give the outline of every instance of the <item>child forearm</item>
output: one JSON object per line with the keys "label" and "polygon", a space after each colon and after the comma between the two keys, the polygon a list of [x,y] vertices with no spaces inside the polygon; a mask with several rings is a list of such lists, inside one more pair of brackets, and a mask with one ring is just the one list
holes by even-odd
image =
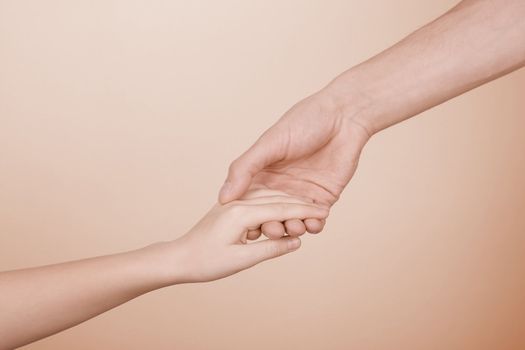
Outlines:
{"label": "child forearm", "polygon": [[300,239],[290,237],[247,244],[247,232],[270,220],[303,219],[307,217],[322,219],[327,218],[328,210],[297,198],[263,191],[257,197],[221,206],[217,205],[192,229],[177,240],[154,244],[134,251],[53,265],[0,273],[0,350],[13,349],[53,334],[78,324],[150,291],[174,284],[210,281],[228,276],[267,260],[296,250],[300,244]]}
{"label": "child forearm", "polygon": [[42,338],[78,324],[143,294],[171,283],[175,283],[174,278],[163,271],[166,265],[161,260],[166,258],[167,249],[161,243],[134,251],[59,264],[0,273],[0,349],[12,349]]}

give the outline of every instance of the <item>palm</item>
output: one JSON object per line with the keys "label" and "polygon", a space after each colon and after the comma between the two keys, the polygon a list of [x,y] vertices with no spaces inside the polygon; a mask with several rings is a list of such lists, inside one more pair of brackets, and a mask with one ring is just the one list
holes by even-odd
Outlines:
{"label": "palm", "polygon": [[[262,187],[268,189],[308,198],[315,203],[329,207],[335,203],[355,172],[361,150],[369,137],[366,130],[317,94],[298,103],[283,116],[275,125],[265,132],[255,144],[232,164],[225,186],[221,192],[220,198],[223,203],[245,196],[257,195],[257,190]],[[261,229],[270,238],[279,238],[286,232],[291,235],[299,236],[307,230],[313,233],[320,232],[324,225],[323,221],[307,219],[303,221],[297,220],[289,220],[284,223],[272,222],[264,224]],[[248,239],[256,239],[260,234],[261,230],[256,230],[248,234]]]}
{"label": "palm", "polygon": [[307,98],[295,106],[273,127],[262,136],[259,142],[270,148],[267,152],[272,152],[277,155],[278,161],[267,166],[256,174],[252,182],[252,187],[265,187],[309,198],[317,203],[329,206],[333,205],[355,172],[360,152],[368,137],[365,130],[334,112],[324,110]]}

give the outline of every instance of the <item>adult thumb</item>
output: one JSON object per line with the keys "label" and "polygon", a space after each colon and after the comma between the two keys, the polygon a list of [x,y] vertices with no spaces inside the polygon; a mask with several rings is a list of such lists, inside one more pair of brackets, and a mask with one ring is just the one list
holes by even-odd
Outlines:
{"label": "adult thumb", "polygon": [[219,201],[224,204],[239,198],[247,191],[251,183],[252,179],[256,174],[274,161],[275,156],[271,153],[272,147],[269,145],[265,145],[264,139],[260,138],[254,145],[238,158],[232,162],[229,168],[227,178],[220,191],[219,197]]}

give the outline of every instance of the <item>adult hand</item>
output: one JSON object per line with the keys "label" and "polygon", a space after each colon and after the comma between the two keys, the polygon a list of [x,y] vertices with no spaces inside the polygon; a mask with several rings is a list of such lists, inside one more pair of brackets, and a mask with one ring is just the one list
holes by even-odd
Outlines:
{"label": "adult hand", "polygon": [[[336,201],[355,171],[361,150],[371,135],[498,77],[525,66],[525,4],[523,0],[493,1],[464,0],[448,12],[381,53],[341,74],[327,88],[295,105],[248,150],[231,165],[227,179],[218,199],[223,203],[239,198],[250,188],[264,187],[310,198],[315,203],[330,206]],[[285,222],[286,230],[290,235],[300,235],[306,230],[313,233],[322,230],[323,222],[316,220],[290,220]],[[280,222],[265,223],[261,229],[268,237],[277,238],[284,234],[285,228]]]}
{"label": "adult hand", "polygon": [[[355,114],[348,109],[341,108],[327,88],[303,100],[294,106],[273,126],[264,133],[253,146],[231,164],[227,178],[219,196],[220,202],[225,203],[240,198],[250,189],[269,189],[307,198],[314,203],[328,207],[332,206],[337,200],[356,170],[360,153],[370,136],[366,128],[355,120]],[[263,224],[260,230],[270,238],[281,238],[286,232],[292,236],[299,236],[305,232],[318,233],[324,228],[324,220],[310,218],[305,220],[288,220],[283,223],[274,221]]]}

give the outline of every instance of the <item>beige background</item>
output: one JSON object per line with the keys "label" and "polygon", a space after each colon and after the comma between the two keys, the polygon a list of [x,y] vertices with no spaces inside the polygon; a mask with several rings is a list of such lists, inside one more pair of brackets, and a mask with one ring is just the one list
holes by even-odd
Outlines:
{"label": "beige background", "polygon": [[[455,1],[384,0],[188,1],[10,1],[0,0],[0,269],[13,269],[127,250],[181,235],[213,204],[229,162],[243,151],[293,103],[324,85],[338,73],[376,53],[449,8]],[[301,251],[216,283],[178,286],[146,295],[82,325],[27,347],[31,349],[246,349],[525,349],[525,98],[525,71],[520,71],[452,101],[375,137],[365,150],[358,173],[333,211],[325,233],[305,238]]]}

